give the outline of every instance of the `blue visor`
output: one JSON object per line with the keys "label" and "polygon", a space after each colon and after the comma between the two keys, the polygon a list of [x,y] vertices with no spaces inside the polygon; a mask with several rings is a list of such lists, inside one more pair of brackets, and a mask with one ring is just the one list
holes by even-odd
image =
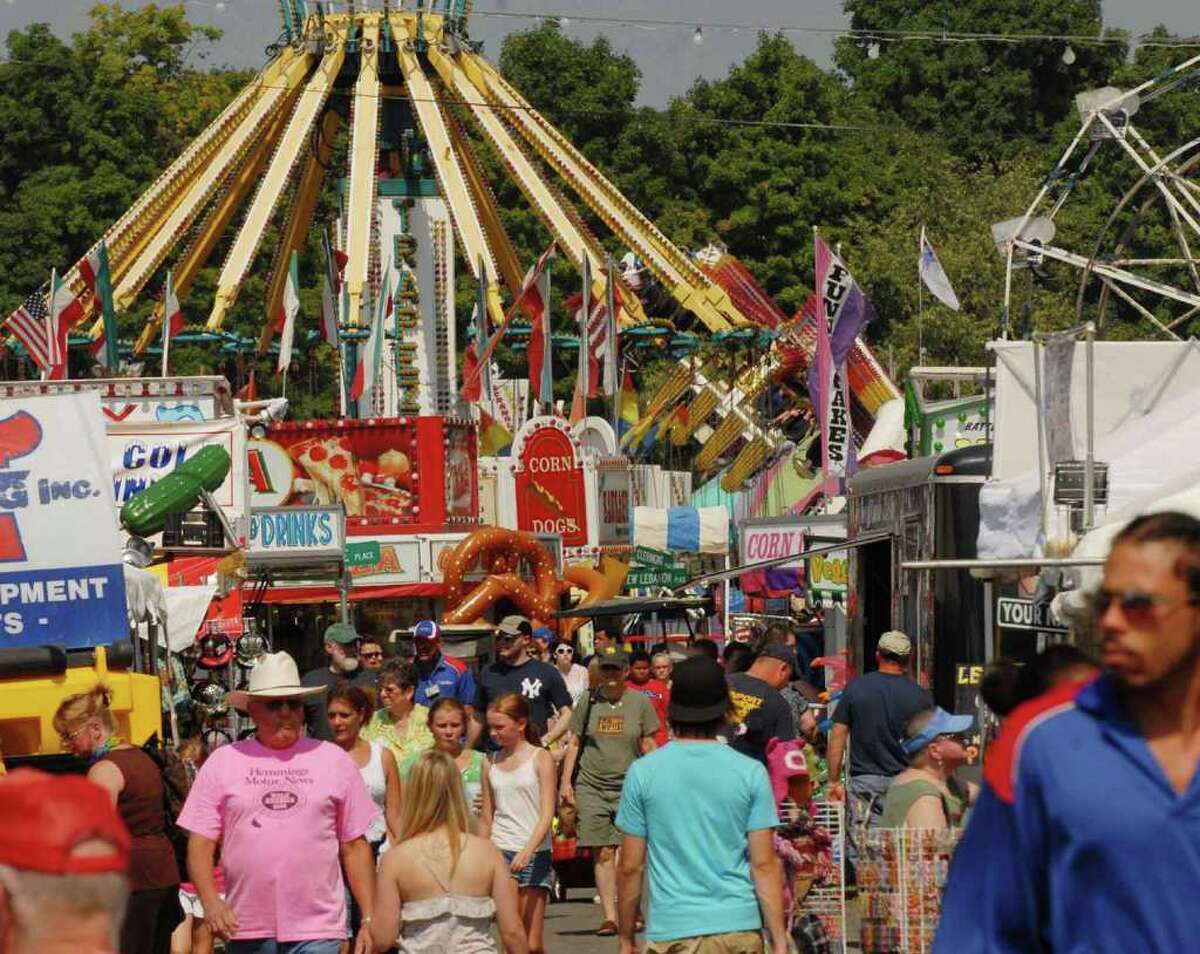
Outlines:
{"label": "blue visor", "polygon": [[965,732],[974,725],[974,715],[953,715],[938,707],[931,718],[918,734],[901,740],[901,746],[906,754],[910,757],[918,753],[937,737],[943,735],[955,735]]}

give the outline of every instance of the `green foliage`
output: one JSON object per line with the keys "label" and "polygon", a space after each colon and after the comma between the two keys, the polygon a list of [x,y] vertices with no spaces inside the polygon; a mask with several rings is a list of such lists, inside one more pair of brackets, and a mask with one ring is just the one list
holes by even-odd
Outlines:
{"label": "green foliage", "polygon": [[[1130,87],[1181,60],[1190,51],[1143,45],[1127,63],[1125,43],[1076,43],[1074,64],[1063,62],[1063,41],[898,40],[895,31],[1068,34],[1096,38],[1103,28],[1099,0],[845,1],[856,36],[837,41],[834,72],[799,55],[785,36],[762,34],[754,51],[721,78],[700,81],[662,110],[636,106],[641,77],[632,59],[603,37],[585,45],[548,22],[506,38],[499,61],[506,78],[678,245],[693,249],[723,242],[790,314],[812,294],[812,228],[835,242],[877,307],[881,320],[867,333],[884,364],[901,377],[923,346],[928,364],[985,363],[985,342],[1001,330],[1005,269],[988,232],[992,223],[1021,214],[1045,177],[1064,173],[1053,165],[1078,128],[1073,100],[1078,91],[1103,85]],[[72,264],[242,87],[249,75],[200,65],[215,32],[188,24],[183,6],[124,8],[101,4],[87,29],[64,43],[41,24],[10,33],[0,75],[0,308],[10,309],[57,268]],[[1057,218],[1061,244],[1085,253],[1110,253],[1142,204],[1137,171],[1116,143],[1104,143]],[[274,358],[251,355],[263,319],[264,277],[278,236],[272,229],[225,326],[241,337],[242,349],[180,344],[172,365],[180,373],[218,371],[240,382],[253,367],[262,392],[275,392]],[[1015,275],[1009,329],[1015,335],[1075,323],[1079,276],[1070,267],[1051,264]],[[531,265],[551,237],[465,111],[456,109],[475,147],[521,261]],[[297,360],[288,385],[296,416],[324,416],[336,409],[336,365],[333,350],[310,341],[306,330],[297,336]],[[1151,141],[1168,149],[1194,139],[1200,126],[1200,99],[1175,94],[1144,105],[1136,121]],[[919,293],[916,239],[924,225],[965,306],[957,315]],[[577,333],[563,298],[578,291],[580,279],[564,255],[552,266],[554,328],[558,335]],[[194,327],[210,308],[227,235],[182,302]],[[315,232],[301,257],[302,313],[319,314],[320,243]],[[1129,248],[1146,255],[1170,241],[1169,223],[1146,216],[1130,231]],[[1109,303],[1104,333],[1119,338],[1146,334],[1145,320],[1123,305]],[[639,388],[651,393],[674,364],[662,350],[640,352]],[[626,249],[564,183],[558,187],[615,259]],[[575,350],[555,349],[555,396],[569,401],[575,373]],[[475,298],[475,284],[460,260],[456,296],[461,344]],[[695,321],[664,293],[649,310],[687,330]],[[704,349],[732,373],[755,354],[712,344]],[[496,358],[508,375],[525,372],[525,354],[504,344]],[[124,336],[133,338],[152,306],[144,299],[121,319]],[[315,220],[329,221],[336,202],[330,182]],[[1090,289],[1082,298],[1085,318],[1099,314]],[[160,274],[151,279],[145,299],[162,286]],[[332,168],[342,168],[344,132]]]}
{"label": "green foliage", "polygon": [[1102,25],[1100,0],[926,0],[917,4],[905,0],[844,0],[852,29],[868,35],[840,38],[836,43],[835,61],[866,104],[918,130],[939,133],[955,151],[978,162],[1014,155],[1031,143],[1046,143],[1058,122],[1071,111],[1076,92],[1103,84],[1125,57],[1124,45],[1075,44],[1073,63],[1063,62],[1066,44],[1058,40],[1012,42],[988,40],[966,42],[894,37],[897,32],[998,34],[1007,36],[1032,33],[1090,37],[1099,35]]}

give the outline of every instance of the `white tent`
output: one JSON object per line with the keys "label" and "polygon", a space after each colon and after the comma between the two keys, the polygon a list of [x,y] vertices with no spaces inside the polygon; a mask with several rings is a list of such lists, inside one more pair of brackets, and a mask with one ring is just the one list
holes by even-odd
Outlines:
{"label": "white tent", "polygon": [[[1097,510],[1096,528],[1121,525],[1162,498],[1200,486],[1200,415],[1195,414],[1200,402],[1200,386],[1192,387],[1142,415],[1131,415],[1112,430],[1097,435],[1094,458],[1108,464],[1108,506]],[[1045,537],[1040,526],[1042,503],[1036,466],[1015,475],[989,481],[981,490],[978,556],[986,559],[1016,559],[1062,549],[1069,540],[1066,509],[1048,505]]]}

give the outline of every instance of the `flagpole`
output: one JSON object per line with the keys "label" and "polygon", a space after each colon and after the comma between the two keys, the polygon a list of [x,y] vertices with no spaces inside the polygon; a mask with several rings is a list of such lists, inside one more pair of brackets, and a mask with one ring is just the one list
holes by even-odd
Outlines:
{"label": "flagpole", "polygon": [[[48,357],[54,354],[55,343],[52,339],[55,333],[53,325],[55,302],[56,278],[56,269],[52,267],[49,289],[49,303],[44,324],[46,341],[46,353]],[[40,369],[40,377],[42,381],[49,380],[53,365],[48,361],[48,367]]]}
{"label": "flagpole", "polygon": [[161,372],[162,378],[166,378],[168,374],[169,348],[170,337],[169,332],[169,324],[171,316],[167,314],[168,308],[167,294],[166,291],[171,285],[169,274],[164,288],[163,301],[162,328],[163,350]]}
{"label": "flagpole", "polygon": [[923,340],[923,287],[924,283],[921,271],[921,266],[924,250],[924,226],[922,226],[922,239],[919,244],[918,265],[918,313],[917,318],[918,340],[918,346],[917,365],[924,365]]}

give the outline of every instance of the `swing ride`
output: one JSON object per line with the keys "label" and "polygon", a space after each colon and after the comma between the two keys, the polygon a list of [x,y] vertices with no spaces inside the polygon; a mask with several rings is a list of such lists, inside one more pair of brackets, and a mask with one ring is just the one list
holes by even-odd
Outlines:
{"label": "swing ride", "polygon": [[[100,304],[88,263],[101,247],[107,254],[116,313],[129,310],[171,270],[176,296],[184,296],[219,247],[226,249],[204,328],[210,334],[220,333],[263,248],[271,249],[257,350],[265,355],[281,326],[290,262],[309,240],[327,176],[342,176],[340,206],[329,249],[329,272],[336,289],[337,346],[345,385],[357,363],[372,361],[357,344],[368,337],[373,315],[395,306],[390,351],[356,403],[343,386],[340,412],[353,417],[462,414],[454,301],[456,250],[480,290],[477,323],[496,334],[508,332],[528,275],[507,234],[474,143],[484,141],[544,224],[560,254],[585,276],[601,311],[609,293],[622,340],[628,332],[682,332],[694,346],[699,334],[759,341],[753,359],[734,371],[684,355],[639,421],[638,440],[661,422],[676,446],[699,440],[696,468],[709,471],[732,461],[725,480],[736,487],[793,445],[763,409],[770,388],[785,387],[791,397],[803,395],[814,316],[789,322],[734,256],[716,248],[694,256],[677,247],[483,57],[467,33],[472,4],[450,0],[404,9],[390,2],[333,4],[280,0],[286,38],[263,69],[63,277],[83,308],[77,327],[101,336]],[[862,431],[881,404],[900,395],[860,340],[850,358],[851,385]],[[628,251],[644,278],[636,282],[611,264],[599,239],[584,221],[582,209],[590,211]],[[156,304],[132,349],[143,355],[162,332],[163,306]],[[349,135],[344,168],[335,168],[336,145],[343,130]],[[669,315],[647,313],[650,300]]]}

